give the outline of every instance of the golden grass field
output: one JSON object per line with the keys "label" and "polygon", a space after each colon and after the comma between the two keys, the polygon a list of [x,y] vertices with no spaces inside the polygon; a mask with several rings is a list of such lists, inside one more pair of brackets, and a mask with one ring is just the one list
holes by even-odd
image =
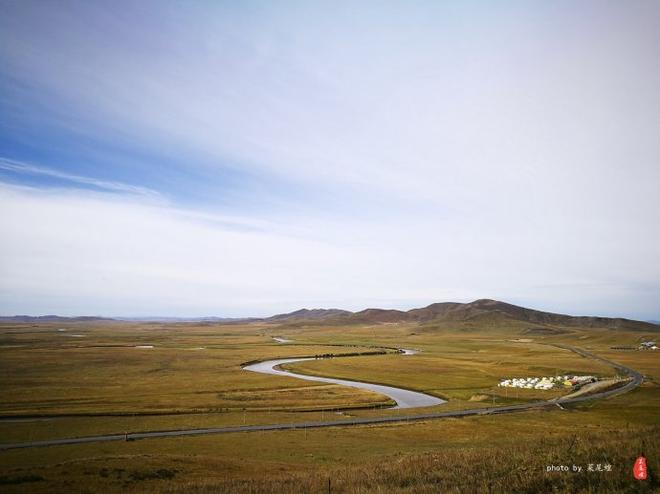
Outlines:
{"label": "golden grass field", "polygon": [[[328,478],[333,492],[547,492],[554,488],[561,492],[651,492],[657,488],[660,354],[648,352],[610,350],[612,345],[633,345],[646,334],[594,328],[569,328],[557,335],[529,335],[525,324],[513,321],[474,326],[465,324],[290,325],[146,324],[112,322],[4,325],[0,327],[0,443],[100,434],[227,425],[285,423],[352,416],[385,416],[405,413],[380,407],[389,403],[386,397],[346,387],[246,372],[239,365],[249,360],[373,350],[372,346],[414,348],[422,352],[413,356],[390,354],[315,360],[287,365],[299,372],[388,384],[431,393],[450,401],[431,410],[447,410],[513,403],[559,396],[559,391],[516,390],[495,387],[505,377],[575,373],[615,376],[613,368],[544,343],[568,343],[645,373],[645,385],[630,393],[605,400],[585,403],[570,409],[371,426],[231,434],[50,447],[0,452],[0,492],[326,492]],[[613,471],[576,474],[545,473],[546,464],[596,464],[611,463]],[[632,462],[642,452],[647,456],[651,476],[645,483],[632,479]],[[294,342],[280,345],[271,336],[285,336]],[[153,349],[133,348],[140,345],[154,345]]]}

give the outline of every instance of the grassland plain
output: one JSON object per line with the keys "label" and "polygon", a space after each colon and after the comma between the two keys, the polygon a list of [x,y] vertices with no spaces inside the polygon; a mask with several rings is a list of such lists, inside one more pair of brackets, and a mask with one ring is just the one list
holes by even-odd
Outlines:
{"label": "grassland plain", "polygon": [[[656,489],[658,415],[660,408],[657,353],[614,351],[610,346],[634,344],[648,335],[638,332],[556,327],[545,335],[530,334],[527,324],[497,321],[492,324],[390,324],[362,325],[250,324],[246,325],[93,323],[6,325],[0,329],[1,417],[41,416],[41,421],[0,422],[0,443],[127,431],[158,430],[241,424],[283,423],[334,417],[395,415],[402,412],[378,407],[387,403],[387,398],[354,389],[241,371],[240,363],[257,359],[375,350],[373,346],[414,348],[422,351],[417,356],[377,355],[316,360],[289,364],[299,372],[382,383],[428,392],[451,400],[435,409],[444,410],[518,402],[555,396],[557,391],[507,390],[495,386],[500,378],[573,372],[614,376],[613,368],[544,343],[569,343],[645,373],[645,385],[629,394],[565,410],[528,412],[506,416],[487,416],[392,425],[300,431],[266,432],[55,447],[1,452],[0,487],[6,492],[323,492],[330,477],[333,492],[471,492],[494,491],[543,492],[550,491],[618,492]],[[573,474],[544,472],[547,464],[611,464],[613,471]],[[644,484],[631,478],[633,458],[642,453],[647,455],[651,477]],[[292,344],[274,343],[272,336],[286,336]]]}

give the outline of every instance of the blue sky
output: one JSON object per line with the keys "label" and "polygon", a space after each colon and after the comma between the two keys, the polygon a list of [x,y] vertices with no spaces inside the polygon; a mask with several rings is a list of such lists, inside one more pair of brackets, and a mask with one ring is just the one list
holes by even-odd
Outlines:
{"label": "blue sky", "polygon": [[656,2],[183,2],[22,2],[0,3],[0,227],[5,234],[0,249],[0,313],[142,315],[262,315],[304,307],[412,307],[440,301],[490,297],[553,311],[660,319],[659,164],[660,88],[660,8]]}

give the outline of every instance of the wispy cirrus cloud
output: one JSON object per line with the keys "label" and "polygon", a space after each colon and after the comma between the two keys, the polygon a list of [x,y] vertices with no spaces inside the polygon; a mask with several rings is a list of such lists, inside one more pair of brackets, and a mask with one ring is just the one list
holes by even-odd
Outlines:
{"label": "wispy cirrus cloud", "polygon": [[162,198],[161,194],[156,191],[149,188],[113,181],[100,180],[92,177],[87,177],[68,173],[46,167],[0,157],[0,170],[4,170],[16,173],[49,177],[70,182],[74,184],[93,187],[99,189],[116,193],[130,194],[152,198]]}

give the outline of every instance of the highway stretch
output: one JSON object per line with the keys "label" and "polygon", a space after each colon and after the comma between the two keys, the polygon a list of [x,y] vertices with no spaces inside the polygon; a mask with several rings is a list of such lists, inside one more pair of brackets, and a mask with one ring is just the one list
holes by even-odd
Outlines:
{"label": "highway stretch", "polygon": [[229,433],[307,429],[327,427],[341,427],[405,422],[480,415],[491,415],[518,412],[548,407],[559,408],[564,405],[605,398],[629,392],[643,383],[643,376],[635,370],[592,354],[582,349],[563,344],[553,344],[552,346],[569,350],[585,357],[597,360],[613,367],[629,376],[630,380],[621,386],[592,394],[571,398],[562,398],[504,406],[441,412],[414,414],[403,416],[368,418],[356,418],[334,421],[318,421],[265,425],[251,425],[210,428],[161,431],[137,432],[126,434],[114,434],[35,441],[9,444],[0,444],[0,450],[6,450],[37,447],[116,441],[135,440],[157,438]]}

